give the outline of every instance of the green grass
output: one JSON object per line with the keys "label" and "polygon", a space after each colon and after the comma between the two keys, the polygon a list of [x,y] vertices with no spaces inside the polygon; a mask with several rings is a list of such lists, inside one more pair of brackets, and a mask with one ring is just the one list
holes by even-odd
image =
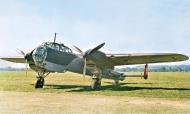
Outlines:
{"label": "green grass", "polygon": [[186,99],[190,99],[190,73],[186,72],[164,73],[151,73],[149,74],[149,78],[150,79],[146,80],[139,78],[128,78],[120,83],[120,86],[114,86],[112,80],[107,80],[103,79],[102,84],[102,89],[98,91],[94,91],[90,90],[89,86],[91,83],[91,79],[87,76],[84,81],[82,77],[82,76],[78,74],[73,73],[57,74],[59,73],[51,74],[45,79],[45,85],[43,89],[36,89],[34,88],[35,78],[35,72],[29,71],[27,77],[25,76],[25,72],[1,72],[0,75],[0,90],[3,91],[14,91],[35,92],[39,92],[68,93],[91,94],[95,94],[121,96],[125,96],[142,97],[149,98],[149,97],[153,98]]}

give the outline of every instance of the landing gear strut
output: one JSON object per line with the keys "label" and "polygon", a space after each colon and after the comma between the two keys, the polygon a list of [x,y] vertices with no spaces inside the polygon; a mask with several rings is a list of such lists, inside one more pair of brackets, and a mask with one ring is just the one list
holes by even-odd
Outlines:
{"label": "landing gear strut", "polygon": [[114,84],[115,86],[119,86],[119,80],[114,80]]}
{"label": "landing gear strut", "polygon": [[91,88],[92,90],[96,90],[101,88],[101,71],[97,69],[95,69],[93,73],[92,81]]}
{"label": "landing gear strut", "polygon": [[45,72],[38,72],[36,77],[37,79],[35,84],[35,88],[43,88],[43,86],[45,82],[44,78],[50,74],[48,71],[47,75]]}
{"label": "landing gear strut", "polygon": [[101,79],[99,78],[92,78],[92,82],[91,89],[94,90],[100,89],[101,85]]}

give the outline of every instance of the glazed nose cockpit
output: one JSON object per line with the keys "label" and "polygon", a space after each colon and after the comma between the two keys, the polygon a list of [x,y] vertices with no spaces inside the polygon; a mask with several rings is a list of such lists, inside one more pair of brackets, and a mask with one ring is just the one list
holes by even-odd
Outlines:
{"label": "glazed nose cockpit", "polygon": [[47,55],[47,51],[45,47],[39,47],[35,49],[32,55],[35,63],[37,66],[43,66],[43,64],[45,60]]}

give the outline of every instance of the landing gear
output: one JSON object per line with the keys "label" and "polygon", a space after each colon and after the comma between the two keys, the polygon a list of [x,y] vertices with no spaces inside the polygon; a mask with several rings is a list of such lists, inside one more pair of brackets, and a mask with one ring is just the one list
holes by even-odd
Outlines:
{"label": "landing gear", "polygon": [[38,78],[35,84],[35,88],[43,88],[43,86],[45,82],[44,83],[44,78],[40,77],[42,78]]}
{"label": "landing gear", "polygon": [[119,86],[119,80],[114,80],[114,84],[115,86]]}
{"label": "landing gear", "polygon": [[146,64],[144,70],[144,78],[145,80],[148,79],[148,64]]}
{"label": "landing gear", "polygon": [[91,88],[92,90],[96,90],[101,88],[101,78],[102,74],[101,76],[101,71],[97,69],[94,69],[92,80]]}
{"label": "landing gear", "polygon": [[91,88],[92,90],[96,90],[101,88],[101,79],[99,78],[92,78],[92,83]]}
{"label": "landing gear", "polygon": [[36,77],[37,79],[35,84],[35,88],[43,88],[45,82],[44,78],[50,74],[48,71],[48,73],[42,72],[38,72]]}

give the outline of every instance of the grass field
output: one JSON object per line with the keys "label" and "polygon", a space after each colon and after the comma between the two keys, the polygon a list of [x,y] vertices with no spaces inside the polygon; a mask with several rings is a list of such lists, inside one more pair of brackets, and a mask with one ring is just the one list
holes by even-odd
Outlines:
{"label": "grass field", "polygon": [[0,114],[12,114],[14,113],[31,114],[86,114],[131,114],[135,113],[140,114],[190,114],[190,73],[150,73],[148,81],[140,78],[129,78],[122,82],[120,86],[113,86],[113,80],[103,80],[102,89],[98,91],[94,91],[90,90],[89,86],[91,83],[91,79],[87,77],[83,80],[82,76],[78,74],[71,73],[59,74],[52,74],[46,78],[46,82],[44,88],[38,89],[34,89],[35,75],[33,71],[28,72],[28,77],[25,76],[25,72],[0,72]]}
{"label": "grass field", "polygon": [[84,81],[81,75],[68,72],[69,73],[61,74],[56,73],[54,74],[50,74],[45,80],[45,85],[43,89],[36,89],[34,88],[35,76],[35,72],[29,71],[27,77],[25,76],[25,72],[19,71],[21,72],[1,72],[0,75],[0,91],[13,91],[26,92],[59,93],[69,93],[86,94],[114,96],[128,96],[133,97],[154,98],[177,99],[190,99],[190,73],[184,72],[177,73],[171,72],[173,73],[151,73],[149,74],[149,78],[150,79],[146,80],[139,78],[129,78],[124,81],[121,82],[120,86],[114,86],[112,80],[107,80],[103,79],[102,84],[102,89],[98,91],[94,91],[90,90],[89,86],[91,83],[91,79],[87,76]]}

